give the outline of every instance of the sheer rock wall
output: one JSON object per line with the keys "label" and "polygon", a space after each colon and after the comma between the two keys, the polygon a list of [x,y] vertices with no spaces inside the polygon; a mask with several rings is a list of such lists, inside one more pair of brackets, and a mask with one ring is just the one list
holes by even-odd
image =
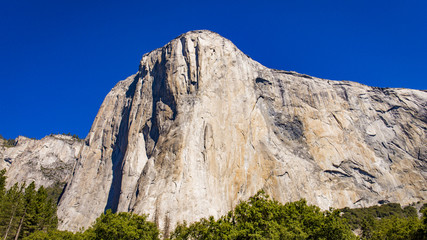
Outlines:
{"label": "sheer rock wall", "polygon": [[178,221],[191,222],[211,215],[218,217],[233,208],[241,199],[245,200],[262,188],[276,199],[283,202],[306,198],[308,202],[324,208],[356,207],[367,206],[388,201],[404,204],[427,200],[427,147],[426,143],[427,115],[427,92],[417,90],[375,88],[352,82],[327,80],[296,73],[266,68],[239,51],[234,44],[215,33],[207,31],[193,31],[180,36],[163,47],[144,55],[137,73],[116,85],[106,97],[78,156],[77,162],[58,209],[61,229],[75,230],[88,226],[106,209],[148,214],[165,232],[172,230]]}

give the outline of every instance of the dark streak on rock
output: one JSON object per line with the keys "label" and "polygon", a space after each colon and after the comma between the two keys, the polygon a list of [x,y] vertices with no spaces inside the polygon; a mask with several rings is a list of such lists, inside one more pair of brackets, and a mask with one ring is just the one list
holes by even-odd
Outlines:
{"label": "dark streak on rock", "polygon": [[390,111],[399,109],[401,106],[394,106],[392,107],[385,112],[390,112]]}
{"label": "dark streak on rock", "polygon": [[367,199],[364,198],[361,198],[359,199],[352,204],[356,204]]}
{"label": "dark streak on rock", "polygon": [[357,171],[361,174],[370,178],[376,179],[374,178],[377,178],[373,175],[362,169],[358,167],[353,167],[351,168]]}
{"label": "dark streak on rock", "polygon": [[271,85],[273,84],[269,81],[265,79],[258,77],[257,79],[256,77],[256,81],[257,85],[258,83]]}
{"label": "dark streak on rock", "polygon": [[351,177],[350,175],[340,171],[332,170],[326,170],[323,172],[336,176],[338,175],[340,177]]}

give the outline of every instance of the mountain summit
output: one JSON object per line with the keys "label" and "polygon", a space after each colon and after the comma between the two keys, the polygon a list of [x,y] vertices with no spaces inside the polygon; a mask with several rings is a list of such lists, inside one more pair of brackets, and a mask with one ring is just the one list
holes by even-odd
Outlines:
{"label": "mountain summit", "polygon": [[388,201],[404,204],[427,200],[427,147],[425,143],[427,127],[427,93],[419,90],[375,88],[352,82],[327,80],[296,73],[266,68],[243,53],[230,41],[211,31],[192,31],[180,36],[164,46],[144,55],[137,73],[118,83],[106,97],[81,148],[71,177],[66,187],[58,208],[61,229],[74,230],[88,226],[106,209],[147,214],[167,233],[179,222],[197,220],[202,217],[223,215],[238,203],[262,189],[279,201],[286,202],[302,198],[325,209],[331,207],[353,207],[366,206]]}

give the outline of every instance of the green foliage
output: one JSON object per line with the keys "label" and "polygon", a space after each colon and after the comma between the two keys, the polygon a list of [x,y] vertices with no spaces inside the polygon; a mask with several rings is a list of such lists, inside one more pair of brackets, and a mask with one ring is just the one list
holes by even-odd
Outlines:
{"label": "green foliage", "polygon": [[123,213],[113,214],[110,210],[100,216],[96,221],[93,226],[83,233],[75,233],[57,230],[58,220],[56,214],[56,203],[63,185],[59,184],[51,188],[45,189],[42,185],[37,191],[34,182],[25,187],[25,183],[21,185],[16,184],[6,191],[5,186],[6,181],[5,170],[0,170],[0,234],[2,239],[14,239],[17,237],[20,239],[86,239],[90,240],[105,239],[159,239],[159,231],[155,224],[146,220],[146,216],[140,216],[129,213]]}
{"label": "green foliage", "polygon": [[46,231],[52,229],[56,229],[57,225],[56,208],[56,204],[47,198],[46,190],[41,186],[38,190],[34,189],[36,184],[32,183],[27,186],[24,184],[20,185],[16,183],[16,184],[6,191],[4,188],[5,176],[5,171],[0,171],[0,192],[2,192],[0,206],[0,234],[3,239],[15,239],[24,237],[36,231],[42,230]]}
{"label": "green foliage", "polygon": [[399,204],[393,203],[365,208],[352,209],[346,208],[342,210],[343,213],[342,217],[347,219],[352,229],[362,229],[362,239],[427,239],[425,232],[423,232],[423,223],[418,217],[416,209],[412,206],[408,206],[403,208]]}
{"label": "green foliage", "polygon": [[[427,208],[423,208],[421,212],[422,212],[423,215],[421,223],[422,224],[420,228],[418,230],[416,234],[417,239],[427,240]],[[423,205],[426,206],[426,204]]]}
{"label": "green foliage", "polygon": [[356,236],[352,233],[350,229],[339,215],[339,211],[328,211],[322,212],[317,206],[308,206],[305,200],[284,204],[270,199],[262,190],[248,200],[237,205],[235,209],[216,221],[211,217],[192,224],[189,226],[185,223],[179,225],[171,235],[171,239],[356,239]]}
{"label": "green foliage", "polygon": [[23,239],[28,240],[43,240],[41,239],[52,240],[61,239],[78,240],[82,239],[87,240],[114,240],[118,239],[129,240],[139,239],[144,240],[152,240],[159,239],[159,231],[155,224],[146,220],[146,215],[141,216],[129,213],[113,213],[108,209],[106,213],[101,215],[91,227],[82,233],[74,233],[66,231],[51,230],[35,232]]}
{"label": "green foliage", "polygon": [[418,219],[416,209],[412,207],[401,208],[400,204],[389,204],[367,208],[321,211],[317,206],[308,206],[305,200],[282,204],[270,199],[261,191],[247,201],[242,202],[226,215],[217,220],[212,217],[198,221],[188,226],[185,222],[178,225],[170,239],[299,239],[359,239],[350,230],[350,225],[354,229],[358,228],[362,230],[362,239],[406,239],[404,240],[415,239],[427,240],[427,208],[423,210],[423,220]]}
{"label": "green foliage", "polygon": [[[72,134],[69,132],[67,133],[61,133],[61,135],[70,136],[74,139],[77,140],[82,141],[80,140],[84,140],[82,139],[76,134]],[[52,133],[51,136],[53,135]]]}
{"label": "green foliage", "polygon": [[35,232],[23,239],[28,240],[38,240],[45,239],[50,240],[63,239],[78,240],[82,239],[87,240],[111,240],[115,239],[132,240],[136,239],[149,240],[159,239],[159,231],[155,224],[146,220],[146,216],[141,216],[129,213],[120,213],[114,214],[109,209],[106,213],[101,215],[91,227],[82,233],[74,233],[66,231],[51,230],[39,231]]}
{"label": "green foliage", "polygon": [[111,240],[120,239],[144,239],[159,239],[159,231],[155,224],[146,220],[146,215],[140,216],[135,214],[122,212],[116,214],[111,212],[111,210],[107,210],[107,212],[99,217],[91,228],[90,228],[83,234],[89,239],[102,239],[106,240],[111,239]]}
{"label": "green foliage", "polygon": [[3,144],[4,147],[12,147],[16,145],[16,141],[13,139],[5,139],[0,133],[0,139],[4,141]]}
{"label": "green foliage", "polygon": [[1,201],[5,193],[6,179],[6,175],[5,177],[6,171],[7,170],[3,169],[1,170],[0,171],[0,201]]}
{"label": "green foliage", "polygon": [[13,147],[17,144],[16,143],[15,139],[2,139],[4,140],[3,145],[5,147]]}
{"label": "green foliage", "polygon": [[373,219],[379,219],[394,216],[400,218],[417,217],[417,212],[414,207],[408,206],[402,209],[401,205],[397,203],[390,203],[379,206],[374,206],[366,208],[357,208],[353,209],[347,208],[341,209],[341,212],[343,212],[342,217],[346,219],[350,225],[353,230],[365,226],[366,228],[366,224],[373,221]]}
{"label": "green foliage", "polygon": [[78,240],[87,239],[83,234],[79,233],[71,233],[73,232],[55,230],[51,230],[49,231],[38,231],[24,238],[24,240]]}
{"label": "green foliage", "polygon": [[375,225],[375,229],[372,233],[371,239],[378,240],[387,240],[385,239],[396,240],[417,239],[416,236],[418,230],[421,226],[421,223],[418,218],[414,217],[405,218],[394,216],[390,216],[392,217],[387,217],[376,221]]}
{"label": "green foliage", "polygon": [[54,184],[46,188],[47,196],[48,194],[48,199],[51,199],[53,202],[58,203],[61,195],[66,183],[64,182],[55,182]]}
{"label": "green foliage", "polygon": [[0,206],[1,210],[0,221],[0,233],[4,239],[12,239],[16,232],[18,228],[19,224],[19,217],[22,213],[23,209],[22,207],[23,197],[23,187],[16,184],[6,191]]}
{"label": "green foliage", "polygon": [[[422,208],[423,218],[419,219],[415,208],[411,207],[402,208],[399,204],[388,204],[366,208],[323,211],[316,206],[308,205],[304,199],[295,202],[283,204],[271,199],[263,191],[259,191],[256,195],[238,204],[232,211],[216,220],[212,217],[202,219],[189,225],[185,223],[179,224],[171,234],[170,239],[182,240],[187,239],[309,239],[359,239],[350,229],[358,229],[362,231],[361,239],[406,239],[427,240],[427,207]],[[36,190],[35,184],[23,185],[16,184],[8,190],[5,189],[6,178],[4,170],[0,170],[0,234],[2,239],[22,239],[33,240],[46,239],[50,240],[63,239],[75,240],[122,239],[159,239],[160,232],[154,223],[147,221],[147,217],[129,213],[113,213],[109,210],[100,216],[92,226],[82,233],[75,233],[57,230],[56,201],[64,185],[59,184],[47,189],[41,187]]]}

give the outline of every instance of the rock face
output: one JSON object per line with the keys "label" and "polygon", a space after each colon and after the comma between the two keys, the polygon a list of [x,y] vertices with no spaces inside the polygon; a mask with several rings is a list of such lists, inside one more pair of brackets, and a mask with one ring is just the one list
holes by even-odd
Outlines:
{"label": "rock face", "polygon": [[17,182],[20,183],[24,182],[29,183],[34,181],[37,187],[43,186],[48,187],[54,184],[67,182],[70,177],[80,149],[83,143],[69,136],[61,135],[51,135],[39,140],[31,139],[21,136],[16,139],[16,145],[12,147],[5,147],[4,144],[0,144],[0,169],[7,169],[7,186],[8,188]]}
{"label": "rock face", "polygon": [[427,200],[427,146],[426,142],[427,122],[427,92],[417,90],[375,88],[352,82],[320,79],[296,73],[266,68],[241,52],[228,40],[211,31],[193,31],[180,36],[163,47],[144,55],[137,73],[116,85],[106,97],[82,148],[72,177],[61,200],[58,211],[61,229],[76,230],[89,225],[106,209],[148,214],[165,232],[172,230],[177,223],[185,220],[189,222],[212,215],[217,217],[226,213],[242,199],[246,199],[262,188],[276,199],[283,202],[306,198],[308,202],[324,208],[355,207],[372,205],[382,201],[390,201],[405,204]]}

